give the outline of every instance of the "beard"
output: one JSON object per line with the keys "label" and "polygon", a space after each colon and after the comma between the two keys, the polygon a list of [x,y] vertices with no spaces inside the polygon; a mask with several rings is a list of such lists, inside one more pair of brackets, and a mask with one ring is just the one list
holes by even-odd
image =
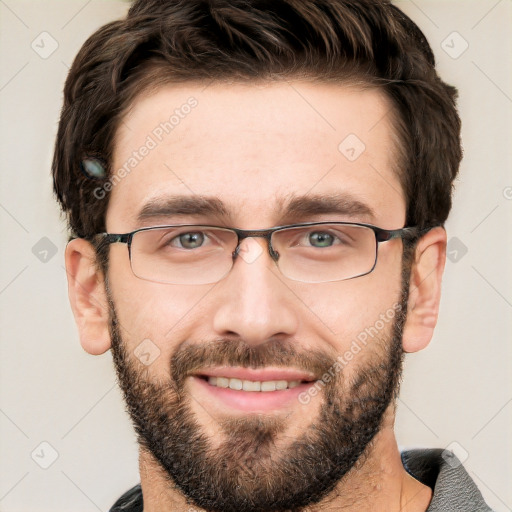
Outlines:
{"label": "beard", "polygon": [[290,440],[286,439],[287,417],[253,414],[242,417],[230,417],[217,423],[222,433],[215,445],[203,429],[191,407],[193,398],[185,390],[185,378],[197,369],[220,365],[259,368],[267,366],[292,366],[321,376],[334,367],[336,359],[320,351],[300,351],[296,343],[272,339],[258,346],[249,346],[241,340],[219,340],[193,345],[181,344],[170,359],[170,378],[156,380],[151,378],[147,367],[128,352],[122,338],[113,300],[109,297],[112,352],[119,383],[141,447],[149,452],[161,466],[169,481],[169,488],[177,488],[190,503],[211,512],[271,512],[298,511],[325,498],[354,466],[358,460],[362,462],[372,447],[371,441],[380,429],[384,412],[398,395],[403,360],[402,331],[406,316],[408,284],[403,283],[401,301],[393,319],[379,338],[373,337],[361,351],[365,356],[354,374],[347,378],[343,369],[324,385],[318,414],[300,435]]}

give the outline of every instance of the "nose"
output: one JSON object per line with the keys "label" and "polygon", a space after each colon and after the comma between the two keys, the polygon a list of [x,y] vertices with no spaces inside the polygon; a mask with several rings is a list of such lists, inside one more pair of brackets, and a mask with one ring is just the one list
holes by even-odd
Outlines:
{"label": "nose", "polygon": [[286,337],[295,335],[299,322],[299,301],[288,287],[269,253],[266,240],[258,238],[247,238],[242,241],[231,272],[217,285],[216,306],[213,323],[217,336],[224,337],[236,336],[253,346],[264,343],[274,337]]}

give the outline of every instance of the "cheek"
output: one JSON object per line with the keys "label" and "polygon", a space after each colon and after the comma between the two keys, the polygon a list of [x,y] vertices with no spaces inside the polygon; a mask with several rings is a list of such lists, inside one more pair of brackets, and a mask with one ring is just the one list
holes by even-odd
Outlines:
{"label": "cheek", "polygon": [[124,272],[117,275],[113,272],[109,276],[112,295],[123,340],[128,351],[141,360],[142,363],[149,362],[152,373],[168,372],[170,358],[179,344],[190,337],[190,323],[193,319],[198,317],[198,313],[201,309],[201,299],[208,291],[208,287],[196,286],[186,287],[160,284],[142,280]]}
{"label": "cheek", "polygon": [[394,318],[401,301],[401,253],[398,247],[393,250],[380,250],[377,267],[372,273],[352,280],[315,285],[315,287],[304,287],[300,292],[303,302],[313,314],[309,318],[303,327],[307,329],[308,324],[316,318],[316,324],[321,326],[317,333],[326,340],[332,350],[337,354],[343,354],[348,350],[352,350],[354,344],[358,339],[361,343],[372,340],[368,333],[373,333],[375,338],[386,338],[389,334]]}

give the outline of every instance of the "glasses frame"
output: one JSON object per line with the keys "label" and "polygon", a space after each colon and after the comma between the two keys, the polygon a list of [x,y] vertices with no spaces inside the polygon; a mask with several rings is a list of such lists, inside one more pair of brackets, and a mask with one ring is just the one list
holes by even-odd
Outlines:
{"label": "glasses frame", "polygon": [[[107,244],[120,243],[126,244],[128,248],[130,267],[135,276],[141,279],[153,282],[161,282],[139,277],[133,272],[131,247],[134,236],[139,232],[168,228],[197,227],[219,229],[234,232],[237,236],[237,244],[235,249],[232,254],[234,262],[240,250],[240,246],[242,241],[247,238],[263,238],[267,241],[267,245],[270,256],[275,261],[278,268],[277,262],[279,258],[279,253],[272,247],[272,235],[276,232],[295,228],[308,227],[327,224],[351,226],[357,226],[371,229],[374,232],[376,244],[374,264],[369,271],[347,278],[327,282],[332,282],[348,280],[370,274],[376,267],[378,255],[378,248],[380,243],[399,238],[403,240],[413,240],[419,235],[424,233],[414,226],[408,226],[398,229],[387,230],[367,223],[349,222],[327,221],[320,221],[277,226],[272,228],[266,229],[249,230],[204,224],[181,224],[159,225],[140,228],[130,232],[122,234],[106,233],[100,233],[96,235],[102,242]],[[164,284],[173,284],[171,283],[161,283]]]}

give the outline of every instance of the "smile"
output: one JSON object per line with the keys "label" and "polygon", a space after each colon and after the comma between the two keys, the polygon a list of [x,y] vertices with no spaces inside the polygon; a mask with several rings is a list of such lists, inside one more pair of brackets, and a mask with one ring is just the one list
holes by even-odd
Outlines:
{"label": "smile", "polygon": [[224,366],[213,368],[205,368],[190,376],[190,390],[192,394],[203,406],[207,410],[214,414],[219,411],[245,414],[255,412],[265,412],[289,410],[299,404],[298,398],[299,394],[307,390],[317,379],[315,375],[309,372],[293,368],[249,368]]}
{"label": "smile", "polygon": [[237,378],[219,377],[208,377],[208,383],[212,386],[223,388],[229,388],[233,390],[240,390],[252,392],[270,392],[294,388],[300,385],[301,381],[297,380],[285,381],[287,380],[272,380],[262,381],[242,380]]}

